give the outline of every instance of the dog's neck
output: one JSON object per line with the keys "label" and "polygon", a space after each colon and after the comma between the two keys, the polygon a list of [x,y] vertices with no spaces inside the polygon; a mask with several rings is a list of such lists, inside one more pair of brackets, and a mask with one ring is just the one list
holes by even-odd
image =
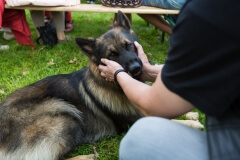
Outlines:
{"label": "dog's neck", "polygon": [[93,62],[91,61],[89,61],[89,70],[93,75],[98,82],[104,85],[108,85],[108,87],[110,86],[117,89],[121,89],[121,87],[117,84],[115,84],[115,82],[108,81],[107,82],[105,78],[101,76],[100,72],[97,65]]}

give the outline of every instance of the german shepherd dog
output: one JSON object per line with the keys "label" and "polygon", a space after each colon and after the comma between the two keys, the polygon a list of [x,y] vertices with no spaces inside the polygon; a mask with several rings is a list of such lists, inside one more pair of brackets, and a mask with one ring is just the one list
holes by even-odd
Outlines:
{"label": "german shepherd dog", "polygon": [[75,38],[76,43],[81,50],[89,57],[89,66],[73,73],[56,75],[48,77],[18,90],[7,96],[5,100],[0,105],[0,160],[53,160],[64,159],[66,155],[76,147],[84,143],[89,143],[97,141],[109,135],[118,134],[127,130],[129,126],[142,116],[140,112],[136,109],[133,106],[119,86],[113,82],[106,81],[100,74],[98,66],[101,62],[101,58],[107,58],[117,62],[122,65],[125,70],[135,78],[139,78],[141,73],[142,63],[138,57],[136,49],[133,42],[137,40],[135,35],[127,18],[123,13],[119,11],[117,22],[113,28],[98,38]]}

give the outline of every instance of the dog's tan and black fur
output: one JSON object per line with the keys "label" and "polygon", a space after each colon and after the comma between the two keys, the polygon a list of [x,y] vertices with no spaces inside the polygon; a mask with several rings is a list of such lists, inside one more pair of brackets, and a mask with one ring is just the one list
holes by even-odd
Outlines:
{"label": "dog's tan and black fur", "polygon": [[0,105],[0,159],[7,160],[51,160],[64,159],[67,154],[77,146],[84,143],[97,141],[106,136],[120,133],[127,130],[130,125],[142,116],[132,105],[118,85],[113,82],[106,81],[100,74],[98,67],[101,58],[107,58],[116,61],[123,66],[127,72],[136,78],[140,77],[142,64],[140,59],[138,58],[136,49],[133,43],[136,39],[129,22],[125,15],[119,11],[118,16],[118,20],[113,29],[110,30],[98,38],[76,38],[75,40],[80,49],[89,57],[89,65],[81,70],[72,73],[52,76],[20,89],[7,96],[5,100]]}

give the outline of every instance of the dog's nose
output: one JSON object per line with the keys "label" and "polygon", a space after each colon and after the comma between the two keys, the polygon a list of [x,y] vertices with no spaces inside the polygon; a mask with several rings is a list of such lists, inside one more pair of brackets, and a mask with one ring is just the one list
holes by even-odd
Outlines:
{"label": "dog's nose", "polygon": [[134,76],[138,76],[136,75],[140,74],[141,70],[141,66],[140,63],[136,62],[135,62],[130,65],[129,66],[129,72]]}

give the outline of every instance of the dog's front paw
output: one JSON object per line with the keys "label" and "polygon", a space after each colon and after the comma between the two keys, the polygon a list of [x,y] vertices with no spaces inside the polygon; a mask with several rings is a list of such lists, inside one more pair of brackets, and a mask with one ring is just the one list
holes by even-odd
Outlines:
{"label": "dog's front paw", "polygon": [[197,121],[199,118],[199,113],[197,112],[187,112],[189,113],[185,113],[187,114],[185,115],[187,120],[193,120]]}
{"label": "dog's front paw", "polygon": [[198,121],[192,120],[172,120],[174,121],[187,126],[197,129],[203,129],[204,127],[204,125],[203,125],[197,120]]}

